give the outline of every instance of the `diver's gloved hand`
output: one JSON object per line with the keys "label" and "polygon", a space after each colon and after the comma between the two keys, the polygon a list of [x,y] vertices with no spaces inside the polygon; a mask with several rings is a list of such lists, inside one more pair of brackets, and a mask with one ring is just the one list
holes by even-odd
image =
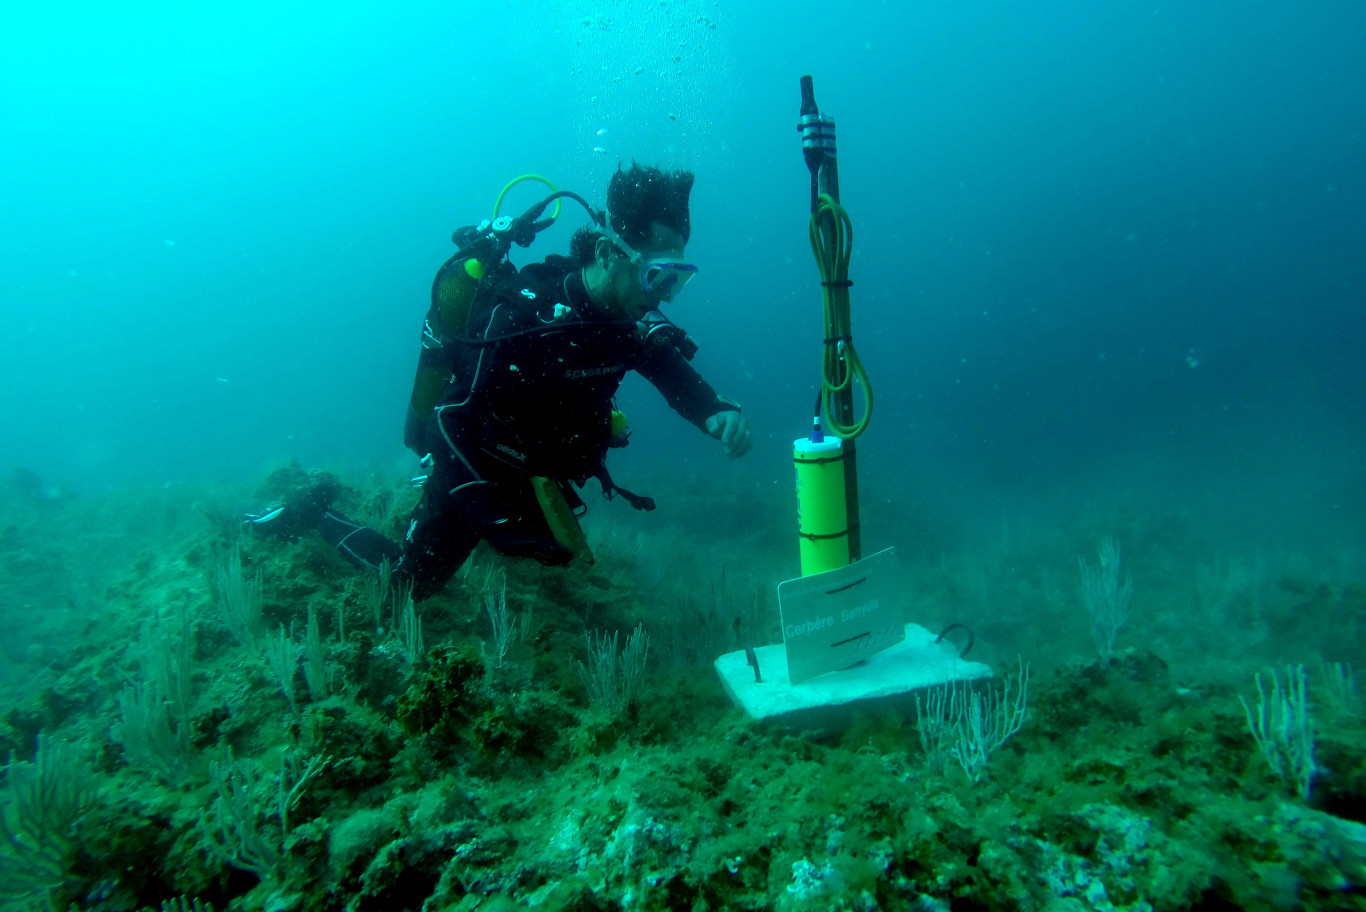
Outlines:
{"label": "diver's gloved hand", "polygon": [[732,457],[740,457],[749,452],[752,446],[750,432],[747,421],[739,410],[727,410],[716,413],[706,420],[706,429],[709,434],[722,442],[726,453]]}

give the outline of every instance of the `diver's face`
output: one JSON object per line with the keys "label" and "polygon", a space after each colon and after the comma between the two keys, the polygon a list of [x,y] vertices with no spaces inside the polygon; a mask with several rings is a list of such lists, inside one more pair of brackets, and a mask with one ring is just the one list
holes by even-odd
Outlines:
{"label": "diver's face", "polygon": [[642,270],[649,261],[656,260],[684,261],[684,240],[678,232],[658,222],[653,222],[647,240],[639,251],[643,261],[633,264],[629,255],[612,245],[612,255],[607,265],[607,281],[602,303],[614,319],[638,321],[649,311],[657,308],[668,299],[665,293],[646,293],[642,279]]}

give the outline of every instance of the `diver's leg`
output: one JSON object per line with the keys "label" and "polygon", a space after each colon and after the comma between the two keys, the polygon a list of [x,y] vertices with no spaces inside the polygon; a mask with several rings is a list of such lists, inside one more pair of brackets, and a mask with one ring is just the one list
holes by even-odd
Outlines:
{"label": "diver's leg", "polygon": [[244,519],[248,528],[257,533],[281,540],[295,540],[316,528],[330,510],[332,502],[340,493],[340,485],[334,476],[324,472],[310,471],[304,481],[286,494],[283,499],[275,502],[255,513],[245,514]]}
{"label": "diver's leg", "polygon": [[[411,586],[414,601],[422,601],[438,592],[459,569],[481,539],[485,499],[495,488],[456,447],[454,439],[443,433],[439,438],[443,445],[432,452],[429,462],[430,472],[423,485],[423,496],[414,511],[404,538],[401,556],[394,565],[395,585]],[[434,428],[441,419],[439,411],[433,418]]]}
{"label": "diver's leg", "polygon": [[484,527],[483,537],[501,554],[511,557],[531,558],[547,566],[564,566],[573,559],[574,553],[558,542],[528,478],[520,477],[497,484],[496,517]]}
{"label": "diver's leg", "polygon": [[439,592],[465,561],[480,539],[478,532],[469,526],[456,505],[444,496],[427,491],[415,510],[404,539],[401,555],[394,565],[394,581],[397,586],[411,586],[414,601],[420,602]]}
{"label": "diver's leg", "polygon": [[[386,559],[393,569],[393,583],[397,586],[412,586],[414,600],[421,601],[438,591],[458,569],[479,540],[479,534],[466,524],[455,495],[461,484],[476,480],[469,471],[456,478],[456,490],[451,490],[451,471],[436,472],[424,487],[423,497],[412,515],[403,544],[396,543],[374,529],[356,522],[330,507],[340,488],[334,481],[310,484],[291,492],[283,503],[247,517],[248,526],[258,533],[284,540],[294,540],[314,529],[352,565],[366,572],[377,573]],[[433,481],[438,477],[448,480],[444,483]]]}
{"label": "diver's leg", "polygon": [[413,600],[421,601],[438,591],[458,569],[479,540],[478,534],[467,527],[456,510],[441,497],[433,498],[427,492],[414,511],[404,542],[400,545],[374,529],[362,525],[329,508],[323,511],[314,528],[352,565],[364,571],[377,573],[386,559],[393,569],[393,585],[399,588],[411,584]]}
{"label": "diver's leg", "polygon": [[564,565],[574,556],[558,544],[528,483],[522,479],[497,483],[484,479],[467,479],[451,488],[448,473],[433,473],[411,518],[402,546],[374,531],[327,509],[316,528],[353,565],[375,573],[386,558],[392,563],[394,586],[411,586],[414,601],[423,601],[438,592],[459,569],[482,537],[503,555],[533,558],[547,565]]}
{"label": "diver's leg", "polygon": [[361,569],[377,572],[386,558],[392,566],[398,562],[404,549],[375,530],[361,525],[328,508],[317,522],[316,529],[349,562]]}

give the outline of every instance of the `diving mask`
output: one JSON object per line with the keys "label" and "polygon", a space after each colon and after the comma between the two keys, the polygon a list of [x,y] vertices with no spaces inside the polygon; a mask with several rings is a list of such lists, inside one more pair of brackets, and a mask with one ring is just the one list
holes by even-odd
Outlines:
{"label": "diving mask", "polygon": [[604,235],[627,256],[630,262],[640,270],[642,290],[647,296],[657,300],[670,301],[699,272],[696,265],[664,257],[647,259],[642,253],[626,243],[610,225],[610,217],[604,214],[600,227]]}
{"label": "diving mask", "polygon": [[641,278],[643,291],[650,297],[669,301],[698,273],[698,267],[692,264],[668,260],[649,260],[641,265]]}

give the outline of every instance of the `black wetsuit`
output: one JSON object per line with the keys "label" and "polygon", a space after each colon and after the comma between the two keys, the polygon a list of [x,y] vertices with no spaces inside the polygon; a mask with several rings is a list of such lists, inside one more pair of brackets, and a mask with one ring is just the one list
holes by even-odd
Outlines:
{"label": "black wetsuit", "polygon": [[737,407],[717,394],[690,365],[677,344],[647,342],[641,324],[603,319],[592,307],[578,268],[569,258],[554,256],[500,280],[476,300],[467,327],[481,343],[455,342],[458,353],[451,380],[428,425],[425,442],[430,455],[430,473],[402,546],[329,510],[317,528],[353,563],[374,569],[386,556],[393,562],[396,582],[412,585],[415,601],[436,593],[457,570],[480,539],[488,540],[501,553],[535,558],[547,564],[566,564],[572,554],[556,541],[530,484],[534,475],[556,480],[573,502],[577,500],[568,486],[597,476],[612,493],[604,464],[611,439],[611,402],[626,371],[636,370],[658,388],[673,408],[702,430],[712,414]]}

